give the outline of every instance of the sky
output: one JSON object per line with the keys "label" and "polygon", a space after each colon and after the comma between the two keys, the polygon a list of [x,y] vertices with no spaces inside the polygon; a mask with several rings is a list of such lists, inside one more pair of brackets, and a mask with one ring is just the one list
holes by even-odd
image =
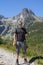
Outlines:
{"label": "sky", "polygon": [[37,16],[39,16],[43,17],[43,0],[0,0],[0,15],[2,15],[6,17],[11,17],[15,16],[21,12],[23,8],[27,8],[32,10]]}

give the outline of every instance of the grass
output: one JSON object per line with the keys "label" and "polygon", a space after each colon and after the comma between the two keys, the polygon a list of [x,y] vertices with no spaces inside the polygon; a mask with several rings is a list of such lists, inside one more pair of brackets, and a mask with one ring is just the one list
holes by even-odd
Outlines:
{"label": "grass", "polygon": [[[28,46],[27,51],[27,55],[30,56],[34,56],[43,55],[43,39],[42,41],[43,33],[41,36],[41,33],[39,37],[39,34],[37,34],[35,33],[34,35],[32,34],[27,37],[27,44]],[[39,50],[40,50],[40,51],[39,52]]]}

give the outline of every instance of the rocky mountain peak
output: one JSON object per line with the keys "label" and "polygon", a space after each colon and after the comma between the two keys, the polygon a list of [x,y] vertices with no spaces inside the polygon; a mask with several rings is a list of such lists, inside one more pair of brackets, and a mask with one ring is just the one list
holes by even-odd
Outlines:
{"label": "rocky mountain peak", "polygon": [[35,15],[31,9],[24,8],[22,11],[22,14],[30,14]]}
{"label": "rocky mountain peak", "polygon": [[23,8],[25,9],[22,9],[22,13],[25,13],[23,12],[28,13],[29,13],[28,9],[27,8]]}

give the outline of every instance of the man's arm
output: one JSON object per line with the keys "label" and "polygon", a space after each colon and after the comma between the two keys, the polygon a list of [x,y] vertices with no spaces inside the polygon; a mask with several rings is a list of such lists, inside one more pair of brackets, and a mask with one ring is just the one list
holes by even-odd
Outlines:
{"label": "man's arm", "polygon": [[29,34],[25,34],[26,38],[28,35]]}
{"label": "man's arm", "polygon": [[17,39],[16,33],[14,33],[14,36],[13,45],[16,45]]}
{"label": "man's arm", "polygon": [[26,38],[29,34],[28,31],[25,35]]}

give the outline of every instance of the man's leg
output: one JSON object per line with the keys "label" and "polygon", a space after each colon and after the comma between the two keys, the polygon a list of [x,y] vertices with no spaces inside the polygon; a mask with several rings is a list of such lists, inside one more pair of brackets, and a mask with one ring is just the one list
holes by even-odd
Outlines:
{"label": "man's leg", "polygon": [[19,42],[17,42],[16,49],[16,65],[20,64],[19,63],[18,58],[19,60],[19,56],[20,48]]}
{"label": "man's leg", "polygon": [[23,54],[24,62],[27,63],[26,51],[26,47],[25,42],[22,42],[21,45],[23,52]]}
{"label": "man's leg", "polygon": [[16,55],[16,65],[20,64],[19,63],[18,58],[19,60],[19,55],[17,53]]}
{"label": "man's leg", "polygon": [[24,63],[28,63],[27,62],[26,50],[24,46],[23,55],[24,59]]}
{"label": "man's leg", "polygon": [[24,63],[27,63],[27,59],[26,54],[23,54],[24,58]]}
{"label": "man's leg", "polygon": [[31,64],[27,61],[26,52],[26,46],[27,45],[23,44],[22,49],[23,50],[24,62],[25,64],[29,65]]}

